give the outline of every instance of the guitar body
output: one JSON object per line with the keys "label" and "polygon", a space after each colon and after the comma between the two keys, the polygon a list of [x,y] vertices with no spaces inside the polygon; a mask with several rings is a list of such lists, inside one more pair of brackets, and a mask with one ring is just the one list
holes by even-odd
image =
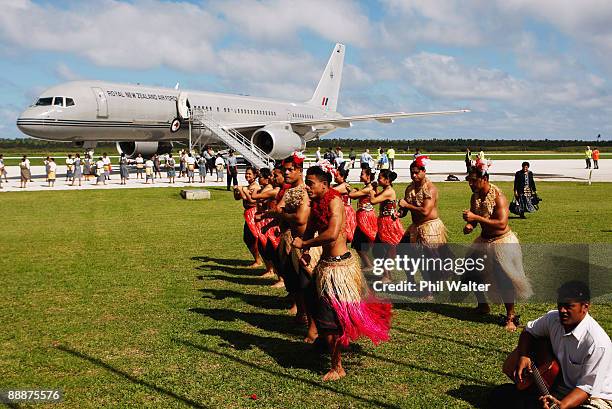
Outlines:
{"label": "guitar body", "polygon": [[[556,360],[552,359],[537,365],[537,370],[540,376],[544,382],[546,388],[550,389],[560,372],[560,365]],[[537,390],[537,386],[535,384],[535,378],[533,374],[528,374],[527,376],[523,376],[523,382],[517,382],[516,386],[518,390],[524,390],[528,389],[532,387]]]}

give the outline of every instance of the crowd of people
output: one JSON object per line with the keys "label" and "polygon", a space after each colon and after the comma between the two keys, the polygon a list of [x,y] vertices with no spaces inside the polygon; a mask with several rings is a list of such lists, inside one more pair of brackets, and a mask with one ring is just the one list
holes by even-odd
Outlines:
{"label": "crowd of people", "polygon": [[[437,187],[427,177],[428,156],[418,155],[410,166],[412,182],[398,201],[393,185],[396,175],[391,169],[373,169],[367,160],[361,163],[360,187],[351,187],[346,178],[352,161],[333,162],[323,156],[303,174],[304,156],[298,151],[273,168],[256,169],[248,167],[245,173],[246,185],[234,186],[234,199],[242,201],[244,209],[243,239],[253,258],[252,268],[265,263],[264,277],[278,277],[275,287],[285,287],[293,304],[290,310],[298,324],[304,325],[305,341],[326,348],[331,357],[331,366],[322,379],[329,382],[346,376],[340,353],[349,343],[365,335],[376,344],[388,340],[391,321],[391,304],[378,298],[368,286],[364,274],[372,269],[372,256],[393,258],[402,243],[420,244],[430,252],[442,251],[448,240],[447,230],[438,213],[440,197]],[[604,330],[588,315],[590,300],[588,288],[578,281],[562,285],[558,293],[559,305],[557,310],[527,324],[516,351],[509,356],[502,369],[516,382],[531,368],[531,357],[539,340],[548,340],[563,369],[562,387],[544,397],[503,389],[504,403],[516,408],[519,401],[546,407],[567,407],[612,408],[612,345]],[[480,225],[480,235],[475,239],[472,251],[484,256],[493,274],[479,277],[494,288],[487,293],[475,292],[478,303],[474,312],[490,314],[489,302],[504,303],[506,310],[502,325],[509,331],[516,331],[518,323],[514,302],[532,295],[531,285],[523,270],[522,255],[518,239],[508,224],[509,204],[501,189],[489,181],[489,162],[477,159],[468,169],[467,178],[471,192],[469,207],[463,211],[464,234],[472,234]],[[528,167],[525,163],[516,180],[524,180],[524,185],[515,185],[515,191],[528,188],[535,192]],[[410,214],[412,221],[405,230],[401,219]],[[381,280],[392,281],[391,271],[385,271]],[[434,295],[426,292],[420,295],[429,300]],[[373,208],[376,204],[381,208],[377,217]],[[578,342],[567,341],[572,333]],[[357,201],[357,211],[352,206],[352,199]]]}
{"label": "crowd of people", "polygon": [[[199,154],[180,150],[176,158],[170,153],[163,155],[155,154],[146,158],[140,153],[134,158],[129,158],[122,152],[117,161],[119,168],[120,185],[126,185],[131,175],[136,179],[141,179],[146,184],[154,184],[156,180],[163,178],[164,171],[168,179],[168,183],[175,183],[177,177],[184,178],[185,183],[205,183],[207,175],[216,176],[216,182],[227,180],[227,190],[231,190],[232,186],[238,185],[238,172],[237,157],[232,149],[227,153],[216,152],[207,144]],[[65,184],[71,186],[82,186],[83,182],[95,181],[95,185],[101,184],[106,185],[113,174],[113,164],[111,158],[105,153],[96,159],[86,152],[81,159],[81,154],[69,154],[61,160],[61,165],[65,170]],[[60,162],[56,157],[47,156],[42,162],[45,168],[45,180],[49,187],[55,187]],[[27,155],[23,155],[19,163],[20,177],[20,188],[26,188],[28,183],[33,181],[31,168],[32,164]],[[0,189],[3,181],[8,184],[8,173],[4,163],[4,156],[0,153]]]}

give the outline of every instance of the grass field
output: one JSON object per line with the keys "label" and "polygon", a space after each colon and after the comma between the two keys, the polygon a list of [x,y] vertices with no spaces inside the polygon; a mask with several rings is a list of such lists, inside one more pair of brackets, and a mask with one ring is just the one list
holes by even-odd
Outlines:
{"label": "grass field", "polygon": [[[269,281],[257,277],[262,272],[248,269],[249,257],[241,240],[242,222],[240,205],[224,190],[212,188],[213,200],[201,202],[183,201],[174,188],[91,191],[5,193],[0,198],[2,213],[0,220],[0,271],[4,282],[0,289],[0,320],[4,327],[0,335],[0,389],[64,389],[64,402],[53,407],[87,408],[112,407],[308,408],[313,407],[429,407],[483,407],[490,389],[505,381],[499,369],[502,361],[516,343],[519,335],[507,333],[495,324],[495,316],[482,318],[472,314],[466,305],[439,305],[415,304],[396,306],[391,341],[376,348],[362,340],[344,358],[348,376],[335,384],[319,381],[329,359],[316,356],[301,342],[303,330],[293,326],[285,310],[284,291],[268,287]],[[612,243],[611,184],[540,183],[538,191],[544,199],[542,209],[525,220],[511,219],[511,225],[524,243]],[[450,231],[450,242],[468,242],[474,238],[461,234],[461,211],[467,206],[469,190],[466,184],[440,184],[441,216]],[[593,305],[592,314],[610,334],[612,330],[612,305]],[[550,305],[518,305],[522,319],[532,320],[554,306]],[[508,192],[509,183],[499,183]]]}

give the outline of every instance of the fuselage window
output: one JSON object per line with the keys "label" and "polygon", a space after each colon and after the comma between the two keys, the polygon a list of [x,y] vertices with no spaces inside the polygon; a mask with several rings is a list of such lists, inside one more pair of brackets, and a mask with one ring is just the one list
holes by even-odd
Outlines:
{"label": "fuselage window", "polygon": [[75,104],[73,99],[71,98],[66,98],[65,100],[67,108],[69,106],[74,106]]}
{"label": "fuselage window", "polygon": [[63,106],[63,97],[54,97],[54,101],[53,105],[59,106]]}

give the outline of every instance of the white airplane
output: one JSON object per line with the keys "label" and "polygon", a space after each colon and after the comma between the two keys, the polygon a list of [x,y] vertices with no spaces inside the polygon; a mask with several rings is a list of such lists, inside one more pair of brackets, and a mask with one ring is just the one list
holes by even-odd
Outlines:
{"label": "white airplane", "polygon": [[[402,112],[348,116],[336,112],[346,46],[337,43],[333,51],[312,98],[305,102],[296,103],[264,98],[195,91],[182,91],[177,88],[163,88],[96,81],[74,81],[54,86],[43,92],[35,103],[24,111],[17,120],[17,127],[25,134],[39,139],[74,142],[77,146],[92,147],[98,142],[116,142],[118,150],[129,156],[163,154],[171,151],[173,141],[188,140],[191,132],[199,137],[200,143],[229,142],[220,136],[221,130],[237,131],[246,138],[243,152],[251,143],[274,159],[285,158],[295,150],[305,148],[306,142],[316,139],[339,128],[348,128],[354,122],[375,120],[382,123],[391,123],[395,119],[421,116],[451,114],[470,111],[466,109],[448,111],[406,113]],[[207,117],[208,123],[197,121],[196,112]],[[206,126],[213,123],[219,127]]]}

